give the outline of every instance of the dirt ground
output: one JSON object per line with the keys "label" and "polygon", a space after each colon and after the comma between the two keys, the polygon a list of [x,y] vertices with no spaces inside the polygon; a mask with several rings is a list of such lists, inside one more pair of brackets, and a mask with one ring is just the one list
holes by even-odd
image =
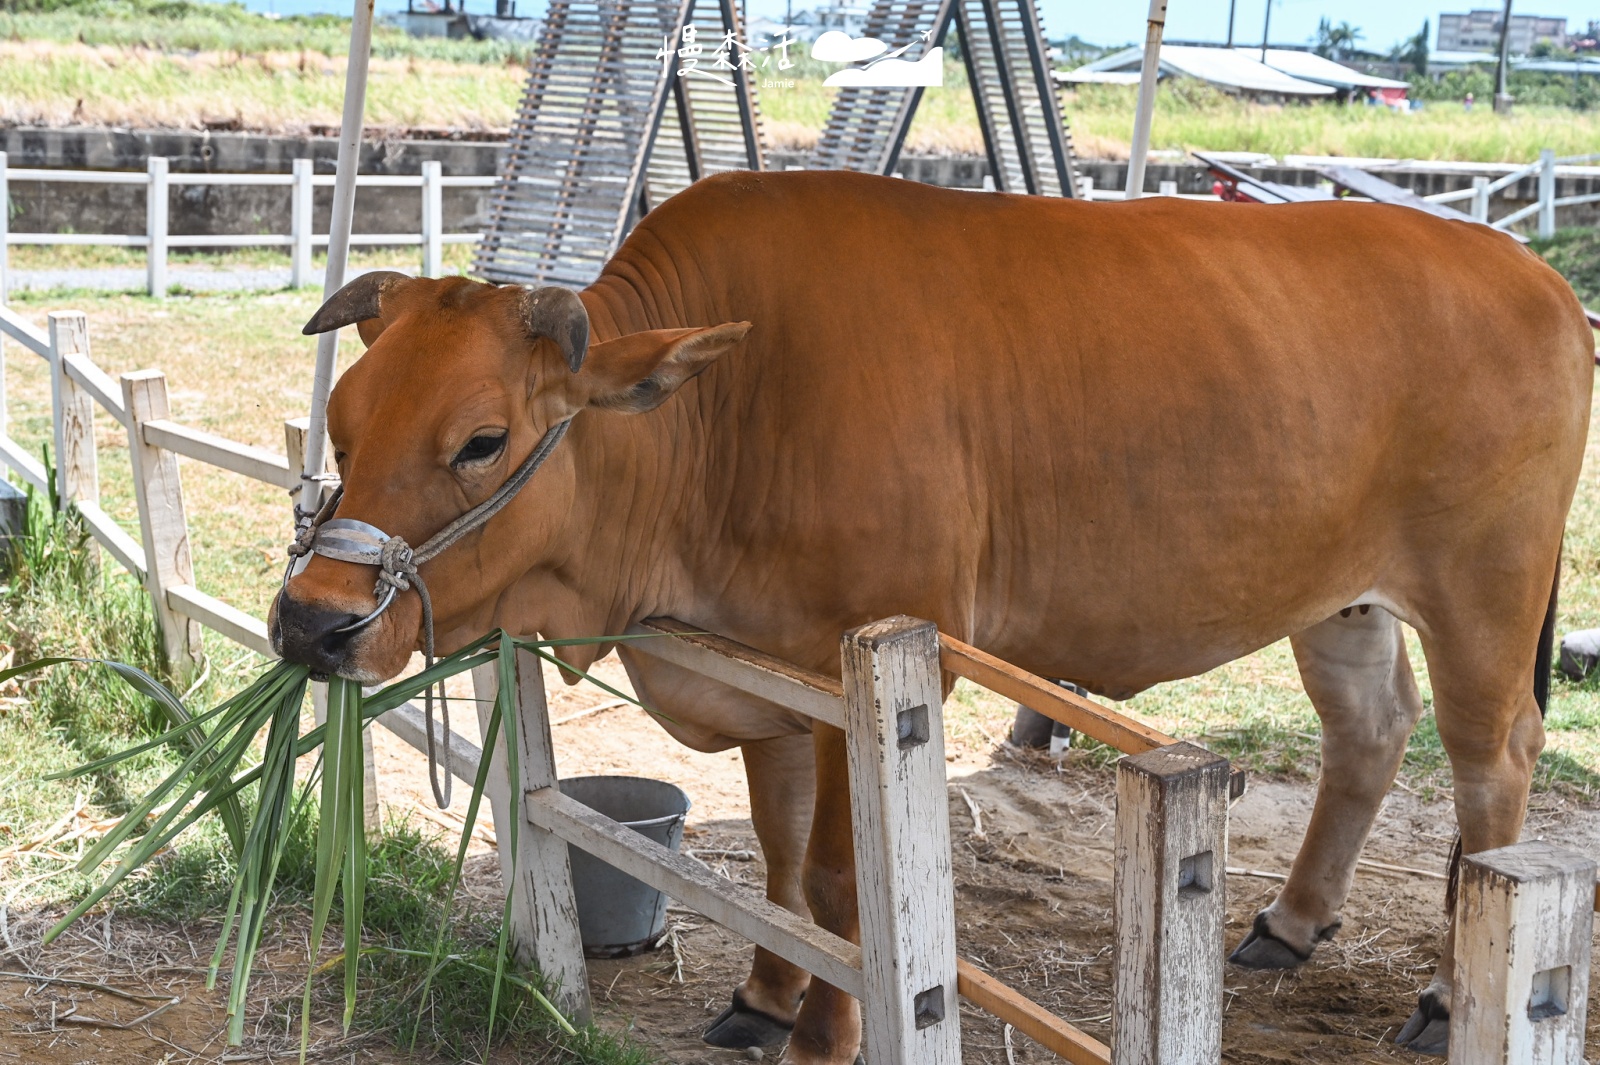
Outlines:
{"label": "dirt ground", "polygon": [[[1000,745],[952,745],[948,777],[961,955],[1103,1040],[1109,1038],[1113,775],[1074,754],[1065,764]],[[258,975],[244,1047],[223,1047],[223,996],[202,985],[216,927],[163,928],[111,915],[93,916],[47,949],[37,944],[51,914],[0,913],[6,973],[0,975],[0,1059],[68,1065],[84,1062],[234,1062],[275,1060],[295,1053],[285,1010],[298,1014],[306,929],[283,926],[272,936]],[[1447,795],[1428,801],[1398,788],[1391,794],[1363,859],[1404,869],[1361,866],[1339,936],[1298,973],[1227,972],[1223,1061],[1241,1064],[1426,1061],[1389,1042],[1431,973],[1443,926],[1443,871],[1454,825]],[[736,751],[703,756],[670,742],[646,714],[587,687],[567,688],[548,678],[560,774],[635,773],[677,782],[693,799],[684,846],[731,880],[759,888],[764,871],[748,815],[742,762]],[[631,1033],[665,1062],[708,1065],[749,1059],[701,1044],[699,1032],[723,1007],[750,960],[748,943],[674,904],[663,946],[638,958],[590,963],[591,987],[602,1026]],[[1314,790],[1310,784],[1256,779],[1231,813],[1228,894],[1230,947],[1279,888],[1309,816]],[[385,818],[408,817],[459,832],[460,797],[452,811],[433,811],[422,756],[380,729],[376,741]],[[1057,1060],[1025,1037],[963,1004],[965,1061],[993,1065]],[[1534,799],[1526,834],[1600,853],[1600,812],[1544,795]],[[317,1023],[313,1061],[416,1062],[385,1043],[381,1033],[342,1034],[332,1014]],[[498,888],[490,831],[479,831],[467,890],[487,903]],[[1600,986],[1589,1003],[1589,1046],[1600,1047]],[[613,659],[600,668],[612,683],[622,678]],[[514,1047],[496,1059],[521,1060]]]}

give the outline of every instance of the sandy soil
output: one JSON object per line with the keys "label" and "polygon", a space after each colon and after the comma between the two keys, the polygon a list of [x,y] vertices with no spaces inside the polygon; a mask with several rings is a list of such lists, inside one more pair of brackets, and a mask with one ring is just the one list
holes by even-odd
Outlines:
{"label": "sandy soil", "polygon": [[[949,788],[961,954],[1094,1035],[1109,1037],[1113,774],[1072,757],[1064,764],[1006,747],[953,745]],[[214,927],[172,928],[93,917],[50,949],[37,947],[48,914],[12,915],[3,926],[7,969],[92,982],[156,998],[131,1000],[89,986],[0,978],[0,1059],[48,1063],[268,1061],[299,1043],[286,1038],[285,1007],[297,997],[304,972],[303,929],[281,928],[262,967],[246,1045],[224,1053],[222,995],[202,987]],[[1447,796],[1430,802],[1397,789],[1386,804],[1365,859],[1417,871],[1397,872],[1363,865],[1338,937],[1297,974],[1226,973],[1225,1062],[1242,1064],[1423,1061],[1389,1043],[1431,971],[1443,926],[1443,870],[1454,824]],[[760,887],[764,871],[748,816],[742,760],[735,751],[703,756],[670,742],[643,712],[629,706],[593,710],[612,700],[593,689],[563,687],[550,678],[551,710],[561,775],[632,771],[684,786],[694,803],[684,844],[729,879]],[[703,1046],[699,1031],[722,1009],[749,962],[749,944],[689,911],[673,906],[663,947],[638,958],[590,963],[591,987],[603,1026],[629,1031],[667,1062],[713,1065],[747,1058]],[[1232,811],[1229,865],[1251,873],[1228,877],[1229,942],[1234,943],[1280,886],[1311,810],[1312,786],[1259,779]],[[456,832],[462,801],[451,812],[433,812],[422,757],[380,729],[376,742],[385,817],[409,817]],[[993,1065],[1057,1060],[1023,1036],[963,1005],[965,1061]],[[1535,799],[1527,832],[1583,850],[1600,851],[1598,811],[1545,796]],[[372,1033],[343,1037],[330,1017],[314,1034],[313,1060],[412,1062]],[[473,894],[490,896],[496,885],[489,830],[483,830],[474,846]],[[1589,1045],[1600,1046],[1599,987],[1589,1004]],[[613,683],[622,677],[613,659],[600,668]],[[170,998],[179,1000],[157,1017],[139,1019]]]}

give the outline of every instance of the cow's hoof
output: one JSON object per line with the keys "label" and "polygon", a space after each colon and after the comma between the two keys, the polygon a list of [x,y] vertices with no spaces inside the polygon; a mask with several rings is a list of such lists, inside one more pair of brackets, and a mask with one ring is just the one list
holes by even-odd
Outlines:
{"label": "cow's hoof", "polygon": [[793,1026],[745,1004],[739,992],[735,990],[732,1004],[721,1013],[705,1030],[702,1037],[704,1042],[712,1046],[728,1049],[744,1049],[752,1047],[767,1047],[781,1043],[789,1037]]}
{"label": "cow's hoof", "polygon": [[1257,914],[1251,931],[1228,958],[1229,962],[1242,968],[1257,970],[1279,970],[1297,968],[1311,958],[1310,951],[1302,952],[1273,933],[1267,923],[1265,911]]}
{"label": "cow's hoof", "polygon": [[1414,1052],[1442,1057],[1447,1055],[1448,1048],[1450,1008],[1442,995],[1430,987],[1419,995],[1417,1009],[1395,1037],[1395,1043]]}

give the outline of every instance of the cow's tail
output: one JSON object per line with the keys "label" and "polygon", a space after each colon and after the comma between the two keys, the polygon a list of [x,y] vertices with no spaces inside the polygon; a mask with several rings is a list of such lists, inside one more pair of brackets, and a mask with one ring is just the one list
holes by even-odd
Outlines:
{"label": "cow's tail", "polygon": [[1538,641],[1533,682],[1534,696],[1542,717],[1546,714],[1549,700],[1555,643],[1555,633],[1561,565],[1561,552],[1559,551],[1545,616]]}

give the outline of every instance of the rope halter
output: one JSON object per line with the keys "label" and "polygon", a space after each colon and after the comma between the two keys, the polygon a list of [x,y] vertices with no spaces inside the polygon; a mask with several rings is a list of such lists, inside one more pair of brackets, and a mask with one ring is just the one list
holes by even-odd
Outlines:
{"label": "rope halter", "polygon": [[[544,462],[566,434],[570,418],[550,427],[518,468],[488,499],[468,510],[415,549],[401,537],[389,535],[373,525],[358,520],[332,517],[343,497],[343,487],[336,489],[313,515],[297,507],[294,541],[287,548],[289,559],[281,587],[285,591],[299,560],[314,554],[345,562],[378,566],[374,592],[378,604],[368,615],[333,631],[337,634],[350,633],[371,624],[391,606],[399,593],[416,588],[422,607],[423,648],[427,669],[434,665],[434,629],[431,597],[418,569],[468,534],[482,527],[512,500]],[[451,734],[447,699],[442,679],[438,684],[444,741],[442,763],[436,748],[433,713],[434,685],[425,690],[426,737],[432,790],[441,809],[449,807],[452,787]]]}

